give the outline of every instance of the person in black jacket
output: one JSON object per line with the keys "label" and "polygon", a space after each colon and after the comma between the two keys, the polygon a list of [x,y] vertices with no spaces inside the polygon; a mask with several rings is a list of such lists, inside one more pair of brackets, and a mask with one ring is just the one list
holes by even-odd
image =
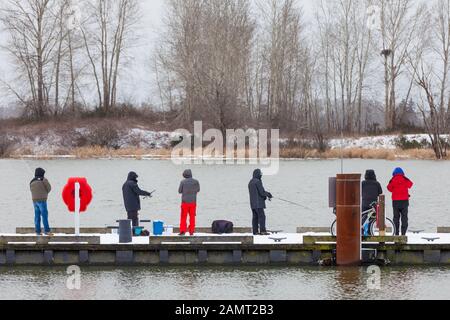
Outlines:
{"label": "person in black jacket", "polygon": [[139,227],[139,212],[141,209],[140,196],[144,196],[151,197],[151,193],[141,190],[138,185],[138,175],[134,172],[130,172],[127,179],[122,188],[124,203],[128,215],[128,219],[132,220],[133,227]]}
{"label": "person in black jacket", "polygon": [[248,188],[249,188],[250,200],[251,207],[253,214],[253,235],[268,235],[266,228],[266,215],[265,217],[266,201],[268,199],[272,199],[273,197],[271,193],[265,190],[262,181],[262,172],[259,168],[253,172],[253,178],[250,182]]}
{"label": "person in black jacket", "polygon": [[371,209],[371,204],[378,201],[379,196],[383,194],[383,190],[380,183],[378,181],[374,170],[367,170],[365,176],[365,181],[362,182],[362,208],[363,212]]}

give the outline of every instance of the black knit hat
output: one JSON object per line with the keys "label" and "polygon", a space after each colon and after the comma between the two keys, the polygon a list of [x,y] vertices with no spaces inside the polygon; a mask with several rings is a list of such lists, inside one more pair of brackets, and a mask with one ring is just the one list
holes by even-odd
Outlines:
{"label": "black knit hat", "polygon": [[46,172],[45,170],[41,168],[37,168],[35,171],[35,177],[39,178],[43,178],[44,177]]}

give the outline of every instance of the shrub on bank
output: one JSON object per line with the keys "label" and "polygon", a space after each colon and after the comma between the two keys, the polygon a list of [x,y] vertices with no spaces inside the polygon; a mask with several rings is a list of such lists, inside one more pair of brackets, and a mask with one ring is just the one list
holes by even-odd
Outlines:
{"label": "shrub on bank", "polygon": [[402,150],[426,149],[431,148],[431,144],[429,143],[427,139],[423,138],[421,141],[415,140],[410,140],[406,137],[402,135],[395,140],[395,143],[396,147]]}
{"label": "shrub on bank", "polygon": [[281,143],[281,147],[286,149],[297,150],[304,150],[308,151],[315,150],[319,150],[320,152],[324,152],[330,148],[329,142],[326,138],[322,136],[318,136],[318,137],[307,139],[290,138],[285,140]]}
{"label": "shrub on bank", "polygon": [[5,133],[0,133],[0,156],[1,158],[5,158],[10,156],[12,151],[15,144],[15,142],[13,139],[9,138],[7,134]]}
{"label": "shrub on bank", "polygon": [[116,150],[120,148],[120,141],[123,134],[121,130],[114,125],[104,124],[100,124],[100,125],[92,127],[81,133],[79,132],[75,134],[75,139],[74,143],[75,147],[96,147]]}

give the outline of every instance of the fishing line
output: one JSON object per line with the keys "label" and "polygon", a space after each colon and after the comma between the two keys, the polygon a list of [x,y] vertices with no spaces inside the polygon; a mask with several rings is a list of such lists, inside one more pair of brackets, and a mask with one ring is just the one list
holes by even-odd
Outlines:
{"label": "fishing line", "polygon": [[302,205],[298,203],[283,199],[279,198],[273,198],[273,199],[277,200],[293,205],[306,209],[310,211],[315,211],[310,208],[306,206]]}

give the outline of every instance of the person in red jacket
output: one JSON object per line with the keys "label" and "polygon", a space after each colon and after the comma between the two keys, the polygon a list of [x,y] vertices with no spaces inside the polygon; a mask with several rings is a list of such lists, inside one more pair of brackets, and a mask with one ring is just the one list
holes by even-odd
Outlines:
{"label": "person in red jacket", "polygon": [[394,222],[396,229],[396,235],[399,235],[400,229],[400,218],[402,223],[401,230],[402,235],[406,235],[408,228],[408,218],[409,202],[410,196],[409,191],[413,186],[413,182],[405,176],[404,170],[400,168],[396,168],[393,173],[393,177],[390,182],[387,188],[392,194],[393,205],[394,213]]}

